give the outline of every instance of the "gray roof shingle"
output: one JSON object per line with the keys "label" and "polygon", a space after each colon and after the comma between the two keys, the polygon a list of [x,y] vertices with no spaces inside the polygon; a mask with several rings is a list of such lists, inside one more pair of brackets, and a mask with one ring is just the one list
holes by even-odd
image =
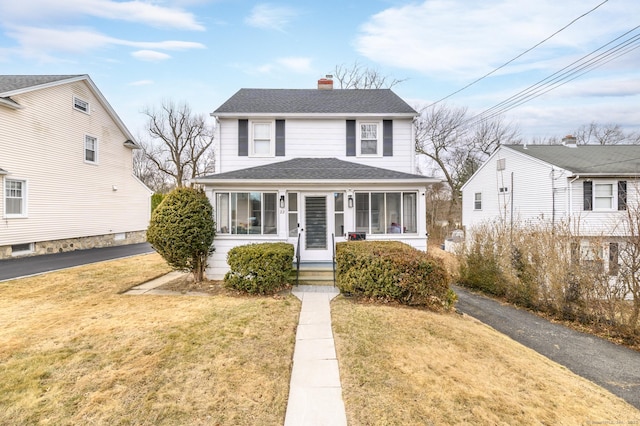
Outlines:
{"label": "gray roof shingle", "polygon": [[406,173],[354,163],[333,158],[297,158],[289,160],[240,170],[206,176],[196,179],[197,181],[206,180],[316,180],[385,180],[389,181],[398,180],[423,180],[427,182],[435,181],[435,178],[419,175]]}
{"label": "gray roof shingle", "polygon": [[505,145],[506,147],[556,166],[570,171],[576,174],[612,175],[621,174],[640,174],[640,145],[580,145],[574,148],[561,145]]}
{"label": "gray roof shingle", "polygon": [[5,93],[27,88],[41,85],[72,78],[80,77],[83,75],[0,75],[0,97],[6,96]]}
{"label": "gray roof shingle", "polygon": [[282,114],[295,113],[328,114],[332,113],[347,114],[410,114],[417,115],[416,111],[397,95],[389,89],[340,89],[328,90],[306,89],[241,89],[214,111],[213,115],[228,114],[242,114],[261,113]]}

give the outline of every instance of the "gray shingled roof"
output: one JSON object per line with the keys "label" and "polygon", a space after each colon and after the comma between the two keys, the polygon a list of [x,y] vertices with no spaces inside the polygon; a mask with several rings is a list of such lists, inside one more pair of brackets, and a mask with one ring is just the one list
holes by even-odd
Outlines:
{"label": "gray shingled roof", "polygon": [[436,180],[430,177],[419,175],[399,172],[345,161],[334,158],[297,158],[290,160],[260,166],[202,177],[196,181],[209,180],[316,180],[374,180],[378,181],[409,180],[423,180],[427,183]]}
{"label": "gray shingled roof", "polygon": [[274,114],[311,113],[325,114],[336,113],[343,114],[347,113],[358,114],[402,114],[417,115],[416,111],[397,95],[389,89],[339,89],[329,90],[307,89],[241,89],[213,112],[214,115],[231,114],[274,113]]}
{"label": "gray shingled roof", "polygon": [[0,75],[0,97],[6,96],[5,93],[30,87],[37,86],[54,82],[82,76],[83,75]]}
{"label": "gray shingled roof", "polygon": [[570,171],[575,174],[590,175],[640,174],[640,145],[579,145],[574,148],[561,145],[505,145],[506,147],[538,159],[553,165]]}

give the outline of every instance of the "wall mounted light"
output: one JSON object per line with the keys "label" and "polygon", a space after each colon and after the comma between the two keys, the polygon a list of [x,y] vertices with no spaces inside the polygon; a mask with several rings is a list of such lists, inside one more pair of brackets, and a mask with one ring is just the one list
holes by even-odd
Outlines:
{"label": "wall mounted light", "polygon": [[354,204],[353,195],[350,194],[348,197],[348,206],[349,208],[353,208]]}
{"label": "wall mounted light", "polygon": [[112,191],[114,191],[114,192],[118,190],[118,187],[116,185],[112,185]]}
{"label": "wall mounted light", "polygon": [[285,196],[283,195],[281,195],[279,200],[279,204],[280,208],[284,208],[285,206]]}

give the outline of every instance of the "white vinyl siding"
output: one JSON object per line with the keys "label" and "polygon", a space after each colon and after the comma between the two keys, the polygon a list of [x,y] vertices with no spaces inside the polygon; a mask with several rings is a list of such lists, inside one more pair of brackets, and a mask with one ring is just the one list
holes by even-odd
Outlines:
{"label": "white vinyl siding", "polygon": [[[407,173],[416,173],[416,166],[412,123],[410,119],[393,119],[393,157],[382,157],[382,141],[380,146],[379,156],[369,156],[347,157],[345,148],[346,132],[345,120],[329,118],[323,119],[310,119],[302,118],[290,119],[285,117],[285,134],[286,156],[268,157],[238,157],[238,119],[220,119],[218,127],[219,148],[217,162],[217,171],[221,173],[303,157],[308,158],[334,158]],[[379,137],[382,140],[382,125],[380,120]],[[259,123],[264,120],[254,120]]]}
{"label": "white vinyl siding", "polygon": [[[0,156],[3,160],[2,167],[16,177],[27,181],[28,219],[14,220],[4,225],[0,237],[0,247],[33,242],[141,231],[147,229],[150,213],[150,191],[133,175],[132,150],[123,146],[123,142],[129,138],[116,124],[99,99],[83,80],[12,96],[13,100],[26,107],[19,110],[0,109],[0,141],[15,141],[15,143],[0,143]],[[99,140],[99,167],[86,167],[84,161],[84,135],[92,135]],[[87,101],[92,107],[91,115],[79,113],[68,104],[74,96]]]}

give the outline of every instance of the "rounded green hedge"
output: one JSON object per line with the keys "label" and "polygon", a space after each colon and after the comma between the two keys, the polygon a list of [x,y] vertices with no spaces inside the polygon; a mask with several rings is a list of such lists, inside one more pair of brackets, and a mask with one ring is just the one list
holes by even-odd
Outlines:
{"label": "rounded green hedge", "polygon": [[290,285],[290,279],[293,268],[294,245],[286,243],[261,243],[234,247],[227,253],[227,262],[230,268],[224,278],[225,287],[252,294],[272,294]]}
{"label": "rounded green hedge", "polygon": [[337,286],[344,293],[384,300],[393,300],[406,305],[427,307],[433,309],[452,308],[456,300],[456,294],[449,288],[450,278],[442,261],[401,242],[383,241],[352,241],[337,244],[336,257]]}

